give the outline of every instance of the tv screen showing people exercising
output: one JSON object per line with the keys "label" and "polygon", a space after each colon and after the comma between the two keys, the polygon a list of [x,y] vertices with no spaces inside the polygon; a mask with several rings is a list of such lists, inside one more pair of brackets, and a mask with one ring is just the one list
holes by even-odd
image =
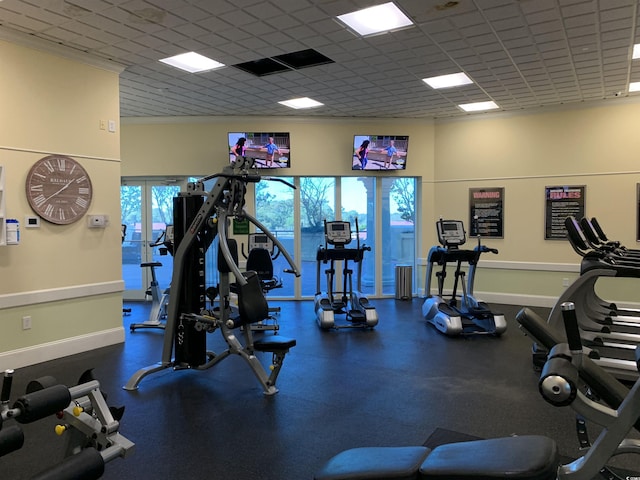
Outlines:
{"label": "tv screen showing people exercising", "polygon": [[406,170],[409,139],[409,136],[387,135],[355,135],[354,140],[352,158],[352,170]]}
{"label": "tv screen showing people exercising", "polygon": [[253,168],[264,169],[291,168],[290,145],[290,136],[288,132],[228,132],[228,152],[230,156],[230,162],[233,163],[239,158],[249,158],[253,160]]}

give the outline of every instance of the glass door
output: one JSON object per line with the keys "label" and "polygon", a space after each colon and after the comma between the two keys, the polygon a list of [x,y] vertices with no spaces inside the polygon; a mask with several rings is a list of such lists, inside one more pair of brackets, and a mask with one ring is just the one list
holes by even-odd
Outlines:
{"label": "glass door", "polygon": [[[356,233],[356,220],[358,224],[359,236],[358,240],[361,247],[365,246],[371,249],[364,252],[362,264],[361,285],[361,293],[372,295],[376,293],[375,260],[376,256],[376,201],[376,177],[342,177],[341,182],[341,220],[350,222],[352,230]],[[353,271],[353,288],[356,289],[358,264],[351,264],[350,267]],[[358,243],[355,238],[347,248],[357,248]]]}
{"label": "glass door", "polygon": [[324,220],[331,221],[335,220],[335,191],[336,179],[332,177],[305,177],[300,179],[300,227],[298,232],[300,244],[301,257],[298,265],[301,270],[301,296],[306,297],[313,297],[317,292],[318,288],[316,278],[317,269],[321,268],[320,291],[326,291],[326,284],[324,275],[327,265],[319,265],[316,261],[316,254],[320,245],[324,246]]}
{"label": "glass door", "polygon": [[[395,285],[394,278],[396,265],[415,265],[416,255],[416,228],[417,216],[416,179],[412,177],[381,178],[381,216],[379,220],[381,240],[382,244],[389,246],[382,251],[382,295],[389,295],[394,293]],[[412,285],[416,286],[414,266]]]}
{"label": "glass door", "polygon": [[[294,246],[294,189],[280,182],[263,180],[255,185],[256,218],[268,228],[279,240],[292,258],[296,261]],[[274,273],[282,282],[282,288],[275,289],[269,293],[271,297],[293,297],[295,293],[295,283],[296,277],[292,274],[284,273],[284,270],[291,268],[283,255],[277,255],[273,261]],[[286,182],[293,184],[293,177],[282,177]]]}
{"label": "glass door", "polygon": [[179,193],[181,186],[174,180],[155,180],[123,179],[121,186],[121,223],[126,226],[122,244],[122,273],[125,284],[124,300],[143,300],[151,282],[151,268],[140,266],[145,263],[156,262],[162,264],[153,267],[161,290],[170,286],[173,264],[171,252],[164,247],[163,240],[167,225],[171,225],[173,220],[173,197]]}

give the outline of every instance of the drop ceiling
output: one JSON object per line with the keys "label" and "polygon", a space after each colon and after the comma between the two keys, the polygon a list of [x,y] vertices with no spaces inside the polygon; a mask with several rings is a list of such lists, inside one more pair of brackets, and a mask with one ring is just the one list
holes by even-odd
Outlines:
{"label": "drop ceiling", "polygon": [[[605,100],[613,102],[640,94],[628,92],[628,83],[640,80],[640,60],[631,61],[632,45],[639,42],[637,0],[394,0],[416,25],[395,32],[362,38],[355,35],[336,20],[336,16],[386,1],[380,0],[61,0],[0,0],[0,31],[24,34],[124,66],[120,79],[121,117],[175,116],[283,116],[443,118],[466,115],[457,104],[493,100],[504,111],[518,111]],[[260,76],[230,66],[293,53],[311,48],[335,62]],[[227,67],[192,75],[161,63],[159,59],[192,50],[224,63]],[[422,78],[463,71],[476,83],[446,90],[432,90]],[[325,105],[311,110],[292,110],[276,103],[296,97],[311,97]]]}

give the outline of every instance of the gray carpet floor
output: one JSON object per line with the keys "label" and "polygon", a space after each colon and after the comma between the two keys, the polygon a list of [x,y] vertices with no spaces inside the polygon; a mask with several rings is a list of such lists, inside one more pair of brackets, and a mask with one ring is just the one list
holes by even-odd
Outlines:
{"label": "gray carpet floor", "polygon": [[[137,392],[121,389],[134,372],[161,360],[163,332],[159,330],[129,331],[128,324],[145,320],[148,310],[146,304],[131,304],[132,314],[123,318],[126,332],[126,343],[16,370],[12,399],[22,392],[27,382],[42,375],[53,375],[63,384],[73,385],[84,370],[92,367],[111,405],[126,405],[120,432],[136,443],[136,451],[128,460],[117,459],[107,465],[105,479],[186,479],[281,480],[310,479],[324,461],[342,450],[358,446],[421,445],[438,427],[484,438],[517,434],[543,434],[556,440],[562,454],[571,457],[579,456],[574,414],[569,408],[556,408],[543,401],[537,391],[538,373],[532,369],[531,340],[522,334],[514,319],[519,307],[504,305],[494,307],[504,312],[509,326],[503,337],[481,336],[447,338],[425,323],[420,312],[422,300],[403,301],[374,300],[381,321],[374,330],[321,331],[315,321],[312,301],[280,302],[280,335],[297,338],[297,344],[287,357],[278,380],[279,393],[267,398],[247,365],[234,355],[208,371],[166,370],[143,379]],[[54,418],[25,426],[26,443],[21,450],[0,459],[2,479],[23,479],[60,460],[64,442],[53,433]],[[225,348],[218,331],[208,336],[208,348],[219,352]],[[640,466],[638,459],[618,459],[621,466]],[[270,361],[270,354],[258,354],[266,366]],[[544,309],[533,309],[545,317],[549,313]]]}

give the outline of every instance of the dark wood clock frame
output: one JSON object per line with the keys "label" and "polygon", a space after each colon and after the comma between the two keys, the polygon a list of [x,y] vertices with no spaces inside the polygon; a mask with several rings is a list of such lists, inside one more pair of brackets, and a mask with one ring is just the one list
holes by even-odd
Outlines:
{"label": "dark wood clock frame", "polygon": [[82,218],[87,212],[91,204],[93,192],[91,180],[88,174],[79,162],[70,157],[63,155],[49,155],[35,162],[28,173],[26,181],[26,194],[28,202],[35,213],[48,222],[60,225],[72,224]]}

